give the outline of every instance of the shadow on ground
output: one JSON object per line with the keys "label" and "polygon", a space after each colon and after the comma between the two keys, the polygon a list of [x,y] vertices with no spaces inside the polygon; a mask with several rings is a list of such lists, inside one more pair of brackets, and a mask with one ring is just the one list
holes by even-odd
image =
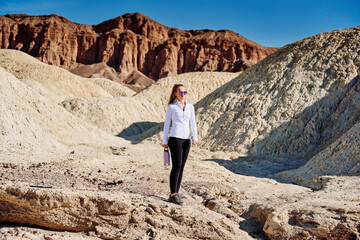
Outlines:
{"label": "shadow on ground", "polygon": [[297,159],[296,160],[288,158],[272,157],[248,156],[244,157],[240,157],[234,160],[214,159],[204,159],[207,161],[215,162],[229,170],[233,173],[248,176],[252,176],[260,178],[271,178],[275,179],[279,181],[280,179],[274,177],[275,174],[283,171],[297,168],[305,164],[306,161]]}
{"label": "shadow on ground", "polygon": [[[144,121],[146,122],[137,122],[132,124],[117,135],[119,137],[123,138],[132,142],[132,144],[136,144],[144,140],[145,139],[154,135],[162,130],[158,125],[160,124],[156,122]],[[160,125],[162,126],[161,122]]]}

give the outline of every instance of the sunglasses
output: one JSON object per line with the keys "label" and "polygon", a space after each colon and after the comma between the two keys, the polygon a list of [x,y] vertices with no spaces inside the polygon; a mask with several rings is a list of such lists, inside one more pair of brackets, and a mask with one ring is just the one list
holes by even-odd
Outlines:
{"label": "sunglasses", "polygon": [[179,91],[179,94],[182,95],[186,95],[187,93],[187,91]]}

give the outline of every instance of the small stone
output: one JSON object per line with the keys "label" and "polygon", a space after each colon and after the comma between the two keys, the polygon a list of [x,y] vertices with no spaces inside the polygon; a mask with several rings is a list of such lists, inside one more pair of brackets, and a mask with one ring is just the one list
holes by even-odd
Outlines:
{"label": "small stone", "polygon": [[247,209],[241,206],[236,205],[232,205],[230,208],[234,213],[241,214],[245,212],[246,210]]}
{"label": "small stone", "polygon": [[170,214],[182,214],[183,211],[179,208],[172,208],[170,212]]}
{"label": "small stone", "polygon": [[153,209],[151,207],[147,207],[149,208],[146,208],[146,211],[152,215],[155,213]]}
{"label": "small stone", "polygon": [[206,207],[211,210],[215,208],[216,204],[216,202],[215,202],[211,200],[206,203]]}
{"label": "small stone", "polygon": [[148,206],[152,208],[156,213],[160,213],[161,211],[161,209],[157,206],[153,204],[149,204]]}
{"label": "small stone", "polygon": [[38,239],[38,237],[28,232],[26,232],[22,234],[22,237],[26,239]]}
{"label": "small stone", "polygon": [[155,221],[152,219],[148,217],[144,220],[150,224],[155,227],[156,225]]}
{"label": "small stone", "polygon": [[173,215],[172,218],[177,221],[182,222],[185,220],[184,216],[180,215]]}

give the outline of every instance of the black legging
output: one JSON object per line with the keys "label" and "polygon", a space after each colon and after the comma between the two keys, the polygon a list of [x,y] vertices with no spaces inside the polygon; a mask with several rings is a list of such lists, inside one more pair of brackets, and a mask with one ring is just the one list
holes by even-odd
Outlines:
{"label": "black legging", "polygon": [[182,139],[174,137],[169,137],[168,145],[170,149],[172,162],[172,169],[170,175],[170,187],[171,193],[178,193],[180,186],[182,178],[184,167],[189,153],[190,147],[190,139]]}

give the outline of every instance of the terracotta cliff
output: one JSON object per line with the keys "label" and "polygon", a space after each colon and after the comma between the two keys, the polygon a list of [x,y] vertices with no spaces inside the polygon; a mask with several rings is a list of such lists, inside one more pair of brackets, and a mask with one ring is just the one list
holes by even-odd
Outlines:
{"label": "terracotta cliff", "polygon": [[187,31],[168,27],[159,23],[140,13],[129,13],[122,16],[109,20],[97,25],[78,24],[58,15],[34,16],[19,14],[0,16],[0,47],[4,49],[17,49],[30,54],[46,63],[63,67],[70,70],[86,64],[93,64],[103,62],[115,69],[121,79],[125,79],[135,70],[155,80],[164,77],[186,72],[201,71],[225,71],[234,72],[243,70],[251,66],[277,50],[276,48],[267,48],[249,40],[234,32],[227,30],[216,31],[212,30],[195,30]]}

